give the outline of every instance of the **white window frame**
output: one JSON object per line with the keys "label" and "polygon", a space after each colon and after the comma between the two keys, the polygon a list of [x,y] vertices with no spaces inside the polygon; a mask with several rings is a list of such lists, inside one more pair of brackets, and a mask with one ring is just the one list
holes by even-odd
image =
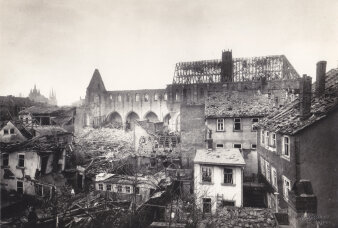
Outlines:
{"label": "white window frame", "polygon": [[261,168],[261,173],[264,177],[265,175],[265,159],[263,157],[259,157],[262,159],[260,160],[261,164],[260,162]]}
{"label": "white window frame", "polygon": [[[255,130],[253,124],[254,126],[254,124],[259,122],[259,118],[252,118],[252,131],[257,131],[257,126]],[[258,121],[253,121],[256,120]]]}
{"label": "white window frame", "polygon": [[269,140],[270,142],[269,138],[270,132],[269,131],[265,131],[265,138],[266,146],[269,146]]}
{"label": "white window frame", "polygon": [[[209,166],[201,165],[200,169],[200,173],[201,183],[213,183],[213,175],[214,171],[212,166]],[[204,181],[203,178],[203,168],[207,168],[210,169],[211,174],[210,177],[211,178],[210,182],[208,181]]]}
{"label": "white window frame", "polygon": [[[281,141],[283,141],[282,150],[282,157],[285,158],[287,159],[285,160],[290,160],[290,137],[288,136],[283,136],[283,140]],[[287,143],[287,148],[286,145],[286,138],[288,142]],[[287,155],[286,153],[286,148],[288,153]]]}
{"label": "white window frame", "polygon": [[[118,185],[117,187],[117,191],[118,193],[122,193],[123,191],[123,186],[122,185]],[[122,190],[119,190],[120,189]]]}
{"label": "white window frame", "polygon": [[261,129],[261,144],[264,145],[265,144],[264,140],[265,136],[264,131],[265,130]]}
{"label": "white window frame", "polygon": [[[202,198],[202,208],[203,214],[210,214],[212,211],[212,199],[211,198]],[[208,207],[210,208],[210,212],[205,212],[205,206],[206,204],[210,205]],[[209,202],[204,202],[205,199],[207,199],[211,201]]]}
{"label": "white window frame", "polygon": [[[131,193],[131,187],[130,186],[127,186],[125,187],[126,193]],[[128,191],[128,189],[129,189],[129,190]]]}
{"label": "white window frame", "polygon": [[278,193],[278,180],[277,171],[272,165],[271,167],[271,181],[272,185],[277,191]]}
{"label": "white window frame", "polygon": [[276,147],[276,133],[272,132],[271,131],[270,138],[270,146],[274,148]]}
{"label": "white window frame", "polygon": [[[227,167],[224,167],[223,170],[223,184],[226,185],[235,185],[235,169]],[[232,170],[231,176],[232,174],[232,179],[231,183],[226,183],[224,182],[225,178],[225,169]]]}
{"label": "white window frame", "polygon": [[216,130],[217,132],[221,131],[225,131],[225,125],[224,127],[225,123],[225,122],[224,118],[218,118],[216,122]]}
{"label": "white window frame", "polygon": [[[284,175],[282,176],[283,180],[283,196],[286,201],[290,200],[289,199],[289,192],[291,189],[291,183],[290,179],[289,179],[285,176]],[[288,187],[287,185],[286,183],[288,183]]]}
{"label": "white window frame", "polygon": [[[233,122],[234,120],[233,127],[233,131],[240,131],[242,130],[242,122],[241,118],[234,118]],[[240,128],[239,130],[237,129],[235,129],[236,123],[237,123],[238,124],[239,122]],[[238,121],[236,122],[236,120],[240,120]]]}

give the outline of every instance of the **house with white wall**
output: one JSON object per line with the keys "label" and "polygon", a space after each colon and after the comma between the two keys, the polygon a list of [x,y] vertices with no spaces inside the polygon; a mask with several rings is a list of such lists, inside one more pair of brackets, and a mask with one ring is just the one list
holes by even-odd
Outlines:
{"label": "house with white wall", "polygon": [[243,156],[238,148],[231,148],[227,149],[223,148],[213,150],[203,149],[197,150],[194,160],[194,193],[196,197],[198,207],[205,213],[215,213],[218,207],[227,206],[243,207],[243,171],[245,164]]}

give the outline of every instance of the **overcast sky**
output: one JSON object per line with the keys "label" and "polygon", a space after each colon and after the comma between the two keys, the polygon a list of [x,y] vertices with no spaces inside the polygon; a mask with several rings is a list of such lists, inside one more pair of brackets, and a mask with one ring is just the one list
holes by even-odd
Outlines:
{"label": "overcast sky", "polygon": [[99,69],[108,90],[162,88],[171,83],[176,62],[210,59],[220,59],[222,49],[232,49],[234,57],[246,57],[285,54],[299,74],[306,74],[315,77],[315,63],[320,60],[328,60],[328,69],[338,66],[338,0],[332,0],[238,0],[201,1],[197,0],[99,0],[63,0],[0,0],[0,95],[20,95],[27,96],[31,88],[36,84],[43,94],[47,96],[52,88],[56,91],[58,104],[67,105],[85,96],[85,92],[95,68]]}

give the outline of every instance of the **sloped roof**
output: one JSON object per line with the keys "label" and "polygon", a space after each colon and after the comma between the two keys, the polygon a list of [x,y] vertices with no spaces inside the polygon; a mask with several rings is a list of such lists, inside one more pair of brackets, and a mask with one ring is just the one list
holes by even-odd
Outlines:
{"label": "sloped roof", "polygon": [[245,162],[243,157],[239,150],[240,149],[235,148],[227,149],[220,148],[213,150],[201,149],[197,150],[194,160],[194,163],[203,164],[223,165],[238,166],[244,166]]}
{"label": "sloped roof", "polygon": [[248,91],[244,92],[232,91],[227,91],[223,92],[215,92],[210,94],[205,103],[205,114],[206,118],[231,117],[258,117],[265,116],[277,110],[277,107],[274,107],[274,101],[268,98],[268,94],[262,94],[258,91]]}
{"label": "sloped roof", "polygon": [[103,81],[98,69],[95,69],[95,70],[92,77],[90,82],[87,88],[88,91],[88,89],[99,90],[106,91],[106,89],[104,85]]}
{"label": "sloped roof", "polygon": [[330,70],[326,75],[325,93],[320,95],[314,93],[311,102],[311,116],[306,119],[302,119],[299,113],[299,108],[300,102],[298,98],[293,102],[274,113],[261,120],[258,126],[273,132],[291,135],[293,135],[306,128],[310,126],[316,122],[324,118],[332,111],[338,108],[338,69]]}

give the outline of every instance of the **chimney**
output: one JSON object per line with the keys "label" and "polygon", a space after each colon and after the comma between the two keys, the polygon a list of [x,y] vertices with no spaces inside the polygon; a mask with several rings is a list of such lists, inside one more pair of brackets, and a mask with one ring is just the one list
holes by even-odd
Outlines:
{"label": "chimney", "polygon": [[325,61],[320,61],[317,63],[316,74],[316,88],[315,88],[317,96],[321,96],[319,95],[324,94],[325,88],[325,82],[326,66],[327,62]]}
{"label": "chimney", "polygon": [[311,95],[312,89],[312,79],[311,77],[304,74],[301,80],[300,88],[299,101],[300,99],[299,108],[299,112],[302,119],[304,119],[308,118],[311,114],[311,105],[312,93]]}
{"label": "chimney", "polygon": [[233,70],[232,55],[232,51],[225,51],[225,49],[222,53],[221,71],[221,82],[232,82],[233,80]]}

